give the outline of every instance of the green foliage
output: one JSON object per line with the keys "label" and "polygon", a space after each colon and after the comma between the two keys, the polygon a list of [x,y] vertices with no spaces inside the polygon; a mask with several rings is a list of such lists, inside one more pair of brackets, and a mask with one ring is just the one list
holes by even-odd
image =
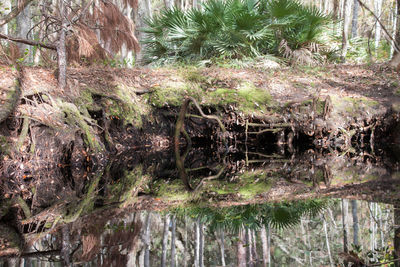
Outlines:
{"label": "green foliage", "polygon": [[228,232],[237,233],[243,228],[256,230],[263,226],[268,227],[273,227],[279,229],[284,229],[292,227],[299,223],[301,218],[305,216],[315,217],[329,204],[327,200],[323,199],[310,200],[274,203],[268,203],[256,205],[234,206],[225,208],[203,207],[196,206],[187,208],[177,208],[172,212],[181,215],[187,215],[194,219],[198,219],[209,226],[211,231],[219,229],[223,229]]}
{"label": "green foliage", "polygon": [[280,54],[279,46],[284,39],[287,49],[295,50],[301,48],[310,47],[321,42],[321,34],[324,28],[330,22],[330,17],[323,14],[316,7],[303,5],[296,0],[210,0],[203,4],[201,9],[194,8],[184,11],[177,8],[167,9],[147,21],[147,27],[142,31],[148,34],[144,42],[146,49],[146,58],[149,62],[160,61],[167,62],[173,60],[208,59],[216,57],[231,58],[240,58],[244,56],[255,57],[271,53]]}

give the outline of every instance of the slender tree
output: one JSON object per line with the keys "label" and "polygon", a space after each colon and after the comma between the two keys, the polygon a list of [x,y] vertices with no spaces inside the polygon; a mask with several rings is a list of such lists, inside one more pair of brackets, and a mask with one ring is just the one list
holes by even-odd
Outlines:
{"label": "slender tree", "polygon": [[[396,259],[400,259],[400,207],[399,205],[395,205],[393,209],[394,209],[394,248]],[[396,264],[396,267],[398,267],[400,266],[400,262],[398,261],[394,264]]]}
{"label": "slender tree", "polygon": [[350,19],[351,11],[351,5],[352,1],[350,0],[344,0],[343,13],[343,18],[342,37],[342,51],[341,56],[343,61],[345,61],[345,60],[347,53],[349,38],[348,36],[349,32]]}
{"label": "slender tree", "polygon": [[358,36],[358,26],[359,8],[359,4],[358,0],[354,0],[353,5],[353,9],[352,24],[351,33],[351,37],[354,38]]}
{"label": "slender tree", "polygon": [[148,212],[146,216],[145,225],[145,231],[144,240],[145,248],[144,263],[144,267],[150,267],[150,243],[151,225],[151,212]]}
{"label": "slender tree", "polygon": [[359,225],[357,212],[358,210],[357,205],[357,201],[355,200],[351,200],[352,215],[353,221],[353,241],[354,245],[359,245],[359,236],[358,238],[359,232]]}
{"label": "slender tree", "polygon": [[175,241],[176,237],[176,217],[177,216],[173,215],[171,220],[172,224],[171,231],[171,262],[170,266],[173,267],[175,267],[176,263],[176,259],[175,261],[176,255]]}
{"label": "slender tree", "polygon": [[164,220],[163,236],[162,243],[162,251],[161,262],[161,266],[164,267],[166,266],[167,258],[167,247],[168,241],[169,225],[170,223],[168,214],[166,214]]}

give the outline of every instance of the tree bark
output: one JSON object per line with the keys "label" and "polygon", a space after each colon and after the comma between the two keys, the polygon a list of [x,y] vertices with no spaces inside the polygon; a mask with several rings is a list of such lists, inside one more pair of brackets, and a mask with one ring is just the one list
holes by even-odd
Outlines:
{"label": "tree bark", "polygon": [[64,2],[64,0],[59,0],[59,15],[60,13],[62,23],[61,24],[61,28],[59,34],[58,42],[57,47],[57,51],[58,73],[58,84],[61,89],[64,89],[66,86],[66,74],[67,76],[66,69],[67,65],[66,50],[66,37],[67,17],[66,10]]}
{"label": "tree bark", "polygon": [[[376,52],[378,50],[381,38],[381,28],[382,30],[381,24],[376,21],[375,34],[375,48]],[[374,0],[374,5],[375,13],[378,18],[380,18],[382,13],[382,0]]]}
{"label": "tree bark", "polygon": [[261,232],[260,234],[262,246],[263,258],[263,266],[265,267],[269,266],[269,258],[270,250],[267,237],[267,231],[264,227],[261,228]]}
{"label": "tree bark", "polygon": [[173,267],[175,267],[176,262],[175,259],[176,254],[175,253],[175,247],[176,229],[176,216],[174,215],[171,220],[172,220],[171,239],[171,262],[170,266]]}
{"label": "tree bark", "polygon": [[166,266],[167,250],[168,239],[169,225],[169,216],[167,213],[165,216],[163,232],[162,247],[162,253],[161,262],[161,266],[164,267]]}
{"label": "tree bark", "polygon": [[357,211],[357,201],[355,200],[351,200],[352,215],[353,221],[353,241],[354,245],[359,245],[359,236],[358,238],[359,232],[359,225]]}
{"label": "tree bark", "polygon": [[195,267],[199,267],[200,265],[200,219],[197,219],[196,223],[195,224],[195,231],[196,235],[195,242]]}
{"label": "tree bark", "polygon": [[145,248],[144,263],[144,267],[150,267],[150,233],[151,219],[151,212],[148,212],[145,223],[145,231],[144,240]]}
{"label": "tree bark", "polygon": [[199,222],[200,238],[200,246],[199,259],[199,263],[200,267],[204,267],[204,239],[203,224],[200,220]]}
{"label": "tree bark", "polygon": [[326,245],[329,259],[330,265],[331,266],[333,267],[334,265],[334,264],[331,253],[330,246],[329,238],[328,236],[327,223],[324,215],[322,215],[323,223],[323,225],[325,236]]}
{"label": "tree bark", "polygon": [[237,266],[240,267],[246,267],[246,250],[244,246],[245,242],[245,231],[244,229],[240,229],[239,231],[237,245]]}
{"label": "tree bark", "polygon": [[359,8],[359,4],[358,0],[354,0],[353,7],[352,25],[351,32],[351,37],[354,38],[358,36],[358,24]]}
{"label": "tree bark", "polygon": [[[400,205],[395,205],[394,208],[394,250],[396,259],[400,259]],[[398,261],[395,263],[396,267],[398,267],[400,266],[400,262]]]}
{"label": "tree bark", "polygon": [[348,208],[348,200],[344,199],[342,199],[342,217],[343,235],[343,251],[346,253],[348,253],[348,237],[347,224],[348,218],[347,220]]}
{"label": "tree bark", "polygon": [[226,266],[225,259],[225,254],[224,239],[225,239],[224,235],[224,231],[222,228],[220,231],[220,242],[221,246],[220,244],[221,258],[221,264],[222,266]]}
{"label": "tree bark", "polygon": [[[17,23],[17,36],[22,37],[20,38],[32,39],[30,33],[32,16],[31,11],[31,6],[27,5],[25,9],[24,8],[22,12],[20,12],[16,19]],[[24,44],[20,44],[18,45],[21,55],[20,57],[24,58],[24,62],[28,63],[32,63],[33,61],[32,49],[31,46]]]}
{"label": "tree bark", "polygon": [[345,61],[345,58],[347,54],[348,44],[348,39],[350,21],[351,5],[351,0],[344,0],[343,14],[343,18],[342,37],[342,52],[341,56],[343,61]]}

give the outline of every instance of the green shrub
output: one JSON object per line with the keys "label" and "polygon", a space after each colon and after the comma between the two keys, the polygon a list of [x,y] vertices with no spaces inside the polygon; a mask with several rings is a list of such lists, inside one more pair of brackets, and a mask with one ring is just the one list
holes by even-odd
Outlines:
{"label": "green shrub", "polygon": [[200,59],[209,59],[215,57],[235,58],[248,57],[254,57],[267,54],[280,54],[292,59],[294,52],[300,49],[308,49],[311,54],[318,51],[317,46],[322,43],[321,34],[326,26],[330,21],[330,16],[325,15],[314,6],[306,6],[295,0],[209,0],[203,4],[201,9],[194,8],[184,11],[177,8],[167,9],[150,19],[145,20],[148,26],[143,30],[148,36],[144,41],[147,62],[160,61]]}

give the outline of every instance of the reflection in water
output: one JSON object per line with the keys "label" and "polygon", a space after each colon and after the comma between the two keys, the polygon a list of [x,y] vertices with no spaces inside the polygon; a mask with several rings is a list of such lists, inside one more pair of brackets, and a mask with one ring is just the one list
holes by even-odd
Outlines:
{"label": "reflection in water", "polygon": [[363,261],[368,258],[373,262],[387,262],[392,260],[393,243],[398,241],[393,234],[399,230],[394,223],[394,207],[388,204],[370,203],[364,201],[336,199],[332,200],[312,200],[216,208],[194,206],[183,208],[179,207],[168,211],[158,212],[153,211],[105,213],[83,218],[65,226],[55,233],[46,235],[35,241],[31,247],[25,251],[20,259],[12,258],[2,260],[0,266],[61,266],[67,259],[75,264],[89,266],[317,266],[337,266],[337,263]]}
{"label": "reflection in water", "polygon": [[[125,151],[103,168],[97,169],[85,179],[78,173],[63,169],[64,176],[38,176],[15,185],[12,179],[1,179],[0,187],[14,194],[6,199],[0,199],[0,266],[137,266],[335,266],[353,262],[355,267],[380,262],[396,263],[393,251],[400,255],[400,212],[397,208],[400,184],[397,160],[387,160],[385,152],[347,151],[315,151],[307,148],[294,154],[277,150],[263,151],[256,148],[231,148],[231,152],[222,154],[203,147],[196,147],[178,155],[182,161],[177,171],[173,151]],[[184,173],[186,181],[182,177],[179,172]]]}

